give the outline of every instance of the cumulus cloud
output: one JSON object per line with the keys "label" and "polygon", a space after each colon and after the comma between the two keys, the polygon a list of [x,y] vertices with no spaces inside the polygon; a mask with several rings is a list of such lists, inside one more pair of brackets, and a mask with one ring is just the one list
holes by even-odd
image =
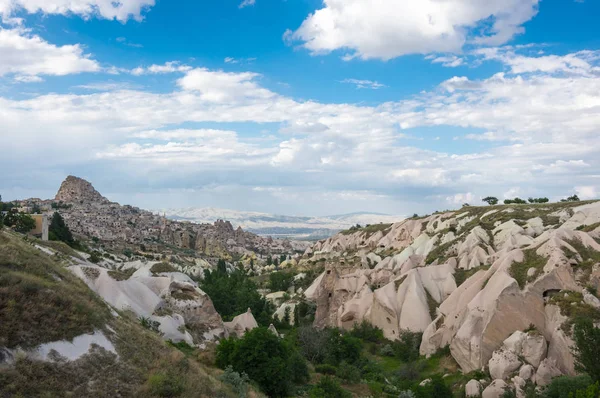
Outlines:
{"label": "cumulus cloud", "polygon": [[23,11],[31,14],[36,13],[69,15],[72,14],[87,18],[95,17],[120,21],[125,22],[131,18],[139,21],[143,19],[143,11],[155,5],[155,0],[121,0],[117,2],[113,0],[0,0],[0,19],[11,19],[15,13]]}
{"label": "cumulus cloud", "polygon": [[[600,143],[598,128],[600,124],[600,78],[584,76],[549,76],[545,74],[509,75],[502,74],[479,80],[458,77],[443,83],[435,90],[406,100],[373,106],[361,104],[336,104],[296,100],[262,87],[259,74],[251,72],[232,73],[203,68],[186,71],[172,92],[156,93],[139,89],[115,90],[85,94],[47,94],[25,99],[0,98],[2,116],[1,135],[19,131],[10,144],[11,148],[1,161],[11,165],[28,164],[42,156],[51,165],[102,163],[141,176],[160,176],[166,182],[184,178],[209,184],[217,182],[268,188],[275,181],[284,181],[294,188],[291,192],[372,192],[373,203],[384,203],[377,195],[414,202],[404,210],[421,212],[424,197],[435,197],[442,205],[459,194],[471,193],[474,198],[490,195],[563,197],[573,193],[573,186],[590,187],[589,179],[599,174],[600,166],[596,153]],[[442,135],[446,126],[481,130],[485,149],[477,151],[465,146],[460,153],[420,149],[417,140],[403,140],[413,128],[437,127]],[[293,137],[277,135],[268,141],[250,140],[246,133],[265,123],[274,124],[273,130]],[[228,123],[226,129],[182,128],[202,123]]]}
{"label": "cumulus cloud", "polygon": [[420,53],[425,54],[438,52],[447,53],[460,52],[468,39],[477,44],[498,45],[506,42],[523,31],[522,25],[536,15],[538,0],[495,0],[483,1],[461,0],[449,0],[441,2],[436,0],[380,0],[375,4],[368,0],[324,0],[324,7],[309,15],[296,32],[288,31],[285,36],[286,40],[301,41],[303,46],[314,54],[327,53],[337,50],[349,51],[345,59],[359,58],[366,59],[378,58],[385,60],[408,54]]}
{"label": "cumulus cloud", "polygon": [[234,73],[219,71],[212,71],[205,68],[198,68],[188,72],[184,77],[178,80],[178,84],[183,90],[199,92],[202,99],[206,101],[215,102],[221,102],[248,99],[266,99],[274,97],[274,93],[259,86],[256,81],[260,76],[259,74],[250,72]]}
{"label": "cumulus cloud", "polygon": [[16,80],[22,82],[38,82],[42,80],[40,75],[49,75],[60,76],[85,72],[96,72],[100,70],[100,66],[89,54],[85,54],[80,45],[73,45],[56,46],[35,35],[24,29],[19,28],[11,29],[4,29],[0,28],[0,76],[11,75],[16,75]]}
{"label": "cumulus cloud", "polygon": [[538,72],[551,74],[562,73],[577,75],[589,76],[600,75],[600,68],[595,64],[600,58],[600,51],[592,51],[588,50],[562,55],[544,55],[534,56],[521,54],[512,46],[502,47],[485,48],[474,50],[473,54],[485,60],[495,60],[501,62],[510,68],[510,73],[517,74],[521,74]]}

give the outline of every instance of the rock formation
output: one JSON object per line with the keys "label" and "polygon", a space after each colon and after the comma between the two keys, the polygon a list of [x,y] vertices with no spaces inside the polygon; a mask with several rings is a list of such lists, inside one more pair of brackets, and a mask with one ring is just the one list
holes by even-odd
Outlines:
{"label": "rock formation", "polygon": [[[305,292],[306,298],[317,304],[315,325],[350,328],[364,319],[381,328],[387,338],[395,339],[405,330],[424,331],[420,353],[430,355],[449,344],[453,356],[465,373],[489,366],[494,382],[483,391],[483,396],[495,396],[509,384],[518,391],[527,380],[535,380],[542,385],[558,374],[574,374],[571,333],[566,327],[568,316],[562,313],[558,304],[563,294],[581,298],[579,305],[600,309],[600,300],[584,289],[589,286],[600,289],[600,202],[470,208],[407,220],[391,225],[373,226],[341,233],[318,243],[308,250],[299,264],[324,261],[327,268]],[[473,392],[479,387],[472,383]],[[516,371],[519,375],[509,379]]]}

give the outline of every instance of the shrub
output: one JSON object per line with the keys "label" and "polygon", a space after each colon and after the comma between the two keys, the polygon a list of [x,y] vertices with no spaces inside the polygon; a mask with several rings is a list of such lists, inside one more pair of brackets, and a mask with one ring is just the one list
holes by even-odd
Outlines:
{"label": "shrub", "polygon": [[215,308],[225,321],[231,320],[235,316],[244,313],[250,308],[254,317],[259,325],[267,327],[273,322],[272,315],[275,310],[272,304],[258,293],[256,284],[242,271],[238,270],[230,273],[220,267],[216,270],[211,272],[206,269],[204,278],[200,283],[200,287],[211,299]]}
{"label": "shrub", "polygon": [[592,379],[587,375],[581,375],[577,376],[562,376],[552,379],[551,383],[547,386],[544,394],[544,398],[558,398],[569,397],[570,394],[575,394],[578,390],[585,389],[592,384]]}
{"label": "shrub", "polygon": [[234,371],[232,366],[228,366],[223,373],[220,378],[221,381],[232,386],[233,391],[237,394],[239,398],[244,398],[247,396],[249,379],[246,373],[239,373]]}
{"label": "shrub", "polygon": [[382,357],[383,356],[393,357],[395,354],[394,348],[389,344],[385,344],[381,349],[379,353]]}
{"label": "shrub", "polygon": [[302,358],[295,357],[295,350],[292,346],[275,335],[265,327],[259,327],[247,332],[241,340],[233,338],[222,340],[217,349],[217,365],[222,366],[232,366],[234,370],[240,373],[245,372],[251,379],[257,383],[265,394],[274,397],[288,396],[291,392],[292,383],[296,378],[293,372],[298,370],[299,366],[298,361]]}
{"label": "shrub", "polygon": [[327,377],[323,377],[309,392],[309,398],[349,398],[353,395],[341,388],[338,382],[336,382],[333,378]]}
{"label": "shrub", "polygon": [[314,328],[309,326],[297,328],[296,338],[298,346],[302,355],[312,363],[322,363],[325,359],[327,351],[328,331]]}
{"label": "shrub", "polygon": [[354,365],[359,360],[362,348],[362,341],[359,339],[348,334],[343,334],[337,329],[331,329],[329,332],[329,336],[327,344],[326,362],[333,365],[338,365],[340,362],[345,361]]}
{"label": "shrub", "polygon": [[180,395],[184,392],[184,386],[183,382],[181,378],[175,374],[171,373],[170,374],[164,373],[157,373],[150,376],[148,380],[150,391],[153,395],[161,397],[176,397]]}
{"label": "shrub", "polygon": [[153,274],[163,273],[163,272],[167,273],[172,272],[177,272],[177,269],[168,263],[162,262],[153,265],[150,270]]}
{"label": "shrub", "polygon": [[95,264],[99,263],[100,262],[102,258],[101,254],[97,251],[94,251],[90,256],[89,261]]}
{"label": "shrub", "polygon": [[422,333],[406,330],[400,332],[399,339],[393,342],[393,347],[397,357],[404,362],[414,361],[414,360],[418,359],[420,355],[419,350],[421,342],[422,337]]}
{"label": "shrub", "polygon": [[337,373],[337,369],[335,366],[327,364],[321,364],[315,366],[315,371],[318,373],[329,375],[334,375]]}
{"label": "shrub", "polygon": [[274,292],[279,291],[286,291],[292,286],[293,282],[294,275],[292,273],[284,272],[274,272],[269,275],[269,289]]}
{"label": "shrub", "polygon": [[355,384],[360,382],[361,378],[361,374],[360,370],[356,367],[347,363],[348,362],[342,361],[339,366],[336,373],[337,377],[351,384]]}
{"label": "shrub", "polygon": [[574,332],[576,369],[587,373],[595,382],[600,381],[600,361],[597,359],[600,358],[600,329],[594,326],[592,319],[588,318],[579,318],[575,324]]}
{"label": "shrub", "polygon": [[452,398],[453,394],[450,388],[444,383],[443,379],[439,376],[432,376],[431,381],[423,386],[418,386],[414,388],[417,397],[422,398]]}
{"label": "shrub", "polygon": [[382,330],[365,320],[364,320],[359,324],[355,324],[353,329],[350,331],[350,335],[359,339],[370,342],[377,343],[381,342],[385,340]]}

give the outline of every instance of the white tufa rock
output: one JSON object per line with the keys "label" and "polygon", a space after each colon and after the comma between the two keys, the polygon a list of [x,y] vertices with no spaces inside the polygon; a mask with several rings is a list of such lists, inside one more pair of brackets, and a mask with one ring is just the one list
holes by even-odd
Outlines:
{"label": "white tufa rock", "polygon": [[509,387],[505,381],[501,379],[496,379],[487,387],[485,389],[482,394],[482,398],[501,398],[505,392]]}
{"label": "white tufa rock", "polygon": [[554,360],[544,359],[537,370],[535,378],[536,378],[536,384],[539,386],[544,387],[548,385],[554,377],[558,377],[563,373],[557,368]]}
{"label": "white tufa rock", "polygon": [[481,383],[479,381],[472,379],[466,384],[465,389],[465,394],[467,398],[472,397],[481,397],[481,393],[483,388]]}
{"label": "white tufa rock", "polygon": [[518,369],[522,365],[515,353],[507,350],[502,349],[494,352],[492,357],[489,362],[489,371],[492,378],[497,379],[506,379],[510,374]]}
{"label": "white tufa rock", "polygon": [[519,377],[526,381],[531,380],[534,375],[535,371],[535,369],[532,365],[529,364],[523,365],[519,371]]}

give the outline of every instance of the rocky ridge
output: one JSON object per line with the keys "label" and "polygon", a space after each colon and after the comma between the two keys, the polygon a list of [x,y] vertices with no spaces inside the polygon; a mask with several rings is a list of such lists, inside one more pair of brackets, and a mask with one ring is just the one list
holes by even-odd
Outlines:
{"label": "rocky ridge", "polygon": [[[600,302],[596,297],[600,292],[600,202],[539,205],[524,205],[481,207],[468,207],[458,211],[439,213],[426,217],[409,219],[394,224],[369,226],[356,231],[346,231],[317,243],[307,251],[300,265],[325,264],[325,270],[305,292],[306,298],[317,303],[315,326],[335,326],[350,329],[356,323],[366,320],[382,329],[387,338],[395,339],[405,330],[423,332],[421,354],[430,355],[449,344],[452,355],[465,373],[488,366],[497,385],[524,366],[531,366],[536,373],[539,386],[558,374],[574,374],[574,364],[569,316],[560,305],[567,299],[575,306],[600,316]],[[534,339],[522,334],[527,329],[537,331]]]}
{"label": "rocky ridge", "polygon": [[308,243],[258,236],[239,228],[235,229],[229,221],[218,220],[213,224],[200,224],[174,221],[153,213],[128,205],[123,206],[117,203],[111,202],[94,189],[91,183],[78,177],[68,176],[62,184],[53,201],[44,201],[33,199],[22,201],[25,206],[38,205],[51,216],[56,210],[61,214],[70,230],[77,236],[86,240],[93,239],[100,241],[106,248],[116,251],[127,248],[155,253],[165,253],[174,248],[180,251],[187,251],[204,257],[213,263],[217,258],[231,259],[245,255],[250,258],[255,255],[262,257],[271,254],[293,254],[306,248]]}

